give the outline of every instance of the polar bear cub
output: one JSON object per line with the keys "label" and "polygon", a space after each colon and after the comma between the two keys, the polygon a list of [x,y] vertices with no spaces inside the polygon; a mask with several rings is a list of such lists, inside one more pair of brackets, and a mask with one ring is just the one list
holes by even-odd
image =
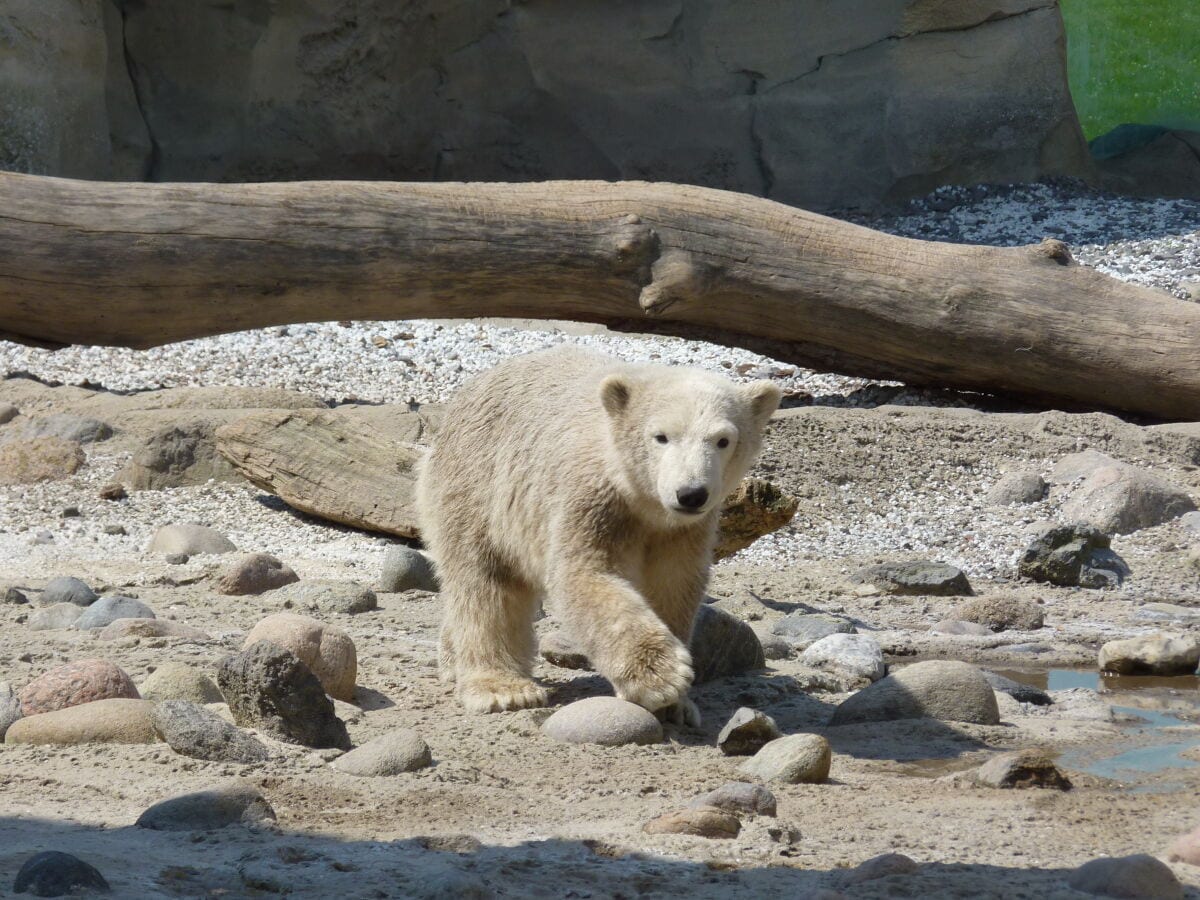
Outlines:
{"label": "polar bear cub", "polygon": [[421,532],[439,573],[445,606],[438,662],[443,679],[454,681],[460,702],[471,712],[488,712],[546,705],[547,693],[530,678],[536,649],[532,622],[542,601],[621,697],[680,722],[699,723],[695,708],[686,697],[693,675],[688,648],[694,617],[704,595],[721,506],[758,455],[765,426],[781,400],[778,388],[765,380],[743,386],[701,370],[660,365],[631,365],[590,351],[564,348],[513,358],[465,385],[452,400],[418,478],[417,501]]}

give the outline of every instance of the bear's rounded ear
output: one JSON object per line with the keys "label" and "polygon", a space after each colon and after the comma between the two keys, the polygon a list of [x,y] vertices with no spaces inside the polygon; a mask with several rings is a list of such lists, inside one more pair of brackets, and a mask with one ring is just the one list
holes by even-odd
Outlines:
{"label": "bear's rounded ear", "polygon": [[743,389],[749,399],[753,416],[760,429],[764,428],[770,417],[778,408],[782,398],[782,392],[778,386],[768,380],[759,380],[746,385]]}
{"label": "bear's rounded ear", "polygon": [[630,381],[624,376],[619,374],[613,374],[606,377],[602,382],[600,388],[600,398],[603,405],[610,416],[616,416],[620,414],[628,407],[632,393]]}

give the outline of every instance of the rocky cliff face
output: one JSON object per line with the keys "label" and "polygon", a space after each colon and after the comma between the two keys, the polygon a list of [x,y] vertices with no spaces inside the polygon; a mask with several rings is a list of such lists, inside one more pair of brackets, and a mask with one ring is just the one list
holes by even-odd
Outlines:
{"label": "rocky cliff face", "polygon": [[1055,0],[761,0],[678,0],[649,4],[592,0],[229,0],[11,0],[0,14],[0,159],[4,168],[94,178],[237,181],[324,178],[420,180],[531,180],[571,178],[674,180],[742,191],[812,208],[875,207],[954,182],[1009,181],[1083,172],[1088,157],[1067,88],[1063,28]]}

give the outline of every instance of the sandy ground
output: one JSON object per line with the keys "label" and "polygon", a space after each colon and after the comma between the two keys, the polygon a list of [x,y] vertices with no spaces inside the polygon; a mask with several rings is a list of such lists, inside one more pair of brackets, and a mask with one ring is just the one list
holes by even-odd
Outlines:
{"label": "sandy ground", "polygon": [[[1002,725],[987,727],[922,721],[833,728],[825,724],[843,694],[792,659],[772,662],[768,671],[704,685],[693,692],[705,719],[702,730],[672,730],[662,746],[611,748],[559,744],[539,733],[543,710],[468,717],[436,679],[434,645],[440,606],[437,598],[381,593],[379,611],[337,618],[359,647],[359,712],[347,724],[356,745],[397,726],[417,729],[434,751],[433,768],[388,779],[357,779],[331,769],[328,754],[272,743],[272,759],[249,767],[179,757],[166,746],[0,747],[0,889],[8,888],[22,860],[41,849],[67,849],[99,867],[120,897],[268,896],[344,897],[802,897],[832,888],[854,897],[1080,897],[1064,883],[1070,869],[1096,856],[1162,852],[1173,838],[1199,824],[1200,767],[1176,768],[1116,782],[1070,768],[1083,750],[1155,740],[1107,710],[1110,697],[1074,690],[1048,710],[1001,699]],[[1004,470],[1030,467],[1044,472],[1064,454],[1088,445],[1150,468],[1200,494],[1200,439],[1185,426],[1143,427],[1106,416],[887,406],[870,409],[796,408],[776,418],[758,471],[804,500],[794,525],[717,567],[711,591],[722,607],[761,628],[796,608],[843,612],[880,641],[893,665],[923,658],[959,658],[1007,669],[1093,664],[1100,641],[1163,627],[1137,616],[1148,600],[1196,606],[1200,577],[1186,560],[1196,537],[1176,522],[1114,541],[1135,572],[1121,590],[1102,592],[1031,585],[1015,579],[1015,558],[1030,522],[1055,515],[1061,493],[1033,507],[988,508],[982,494]],[[212,673],[259,618],[280,608],[277,598],[220,596],[210,589],[216,557],[173,567],[144,551],[154,527],[170,521],[201,520],[228,533],[241,549],[275,552],[304,576],[373,582],[387,542],[298,515],[247,484],[218,484],[139,494],[117,504],[96,497],[149,429],[191,411],[160,392],[120,397],[11,379],[0,384],[0,398],[33,413],[92,411],[121,429],[115,438],[91,448],[88,465],[70,479],[43,486],[0,489],[0,583],[36,589],[60,573],[137,596],[159,613],[208,631],[212,640],[132,639],[106,643],[79,631],[32,632],[23,624],[30,607],[0,604],[0,678],[19,687],[65,661],[99,656],[120,664],[137,681],[169,659],[190,662]],[[734,840],[645,835],[644,822],[736,777],[739,759],[722,757],[714,742],[721,725],[742,704],[767,711],[785,732],[810,731],[828,736],[836,753],[828,784],[772,787],[780,802],[778,818],[748,818]],[[1044,602],[1047,628],[972,639],[931,635],[927,629],[958,606],[955,598],[861,596],[845,583],[846,573],[870,562],[916,557],[950,561],[966,569],[978,593],[1012,594]],[[279,816],[275,826],[156,834],[132,826],[154,801],[243,778],[263,790]],[[961,776],[997,751],[1033,746],[1055,750],[1077,786],[1070,792],[985,790]],[[903,852],[922,864],[920,872],[844,888],[842,871],[882,852]],[[600,677],[541,664],[536,675],[554,688],[553,705],[610,691]],[[1200,740],[1194,696],[1184,696],[1174,740]],[[1176,874],[1200,898],[1200,869],[1176,864]],[[81,507],[79,519],[59,518],[68,502]],[[103,534],[105,524],[123,524],[126,536]],[[30,543],[44,529],[51,543]]]}

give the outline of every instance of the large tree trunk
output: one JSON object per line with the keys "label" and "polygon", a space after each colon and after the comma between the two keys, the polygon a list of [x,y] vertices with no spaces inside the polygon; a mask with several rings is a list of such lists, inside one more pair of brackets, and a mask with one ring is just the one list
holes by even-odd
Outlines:
{"label": "large tree trunk", "polygon": [[766,351],[777,358],[826,370],[970,390],[1015,393],[1053,403],[1122,409],[1161,417],[1200,419],[1200,307],[1075,265],[1059,241],[1012,250],[901,239],[750,196],[670,184],[570,182],[530,184],[431,184],[332,182],[237,185],[94,183],[3,173],[0,177],[0,332],[15,340],[49,345],[75,343],[148,347],[184,339],[270,325],[337,319],[511,316],[602,322],[618,328],[695,336]]}

